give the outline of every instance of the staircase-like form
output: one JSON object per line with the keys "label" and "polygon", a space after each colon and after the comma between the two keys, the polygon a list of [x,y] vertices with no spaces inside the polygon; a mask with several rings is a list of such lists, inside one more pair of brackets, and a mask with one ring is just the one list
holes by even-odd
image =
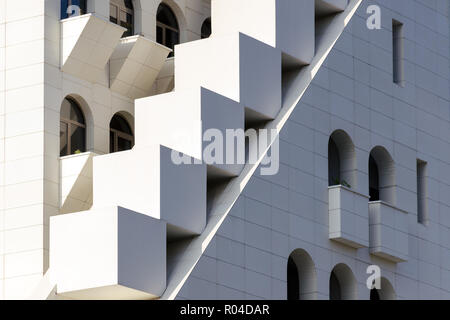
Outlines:
{"label": "staircase-like form", "polygon": [[[32,298],[119,299],[174,299],[275,139],[273,135],[264,150],[259,150],[257,163],[239,164],[206,164],[201,161],[205,144],[202,137],[209,128],[226,135],[226,129],[246,129],[256,126],[280,131],[362,0],[277,0],[212,0],[213,37],[180,45],[175,49],[175,92],[136,100],[135,119],[135,147],[129,151],[94,157],[92,174],[93,184],[93,205],[90,210],[52,217],[50,224],[50,268]],[[254,149],[257,142],[250,139],[248,149]],[[190,163],[176,163],[180,159],[190,159]]]}

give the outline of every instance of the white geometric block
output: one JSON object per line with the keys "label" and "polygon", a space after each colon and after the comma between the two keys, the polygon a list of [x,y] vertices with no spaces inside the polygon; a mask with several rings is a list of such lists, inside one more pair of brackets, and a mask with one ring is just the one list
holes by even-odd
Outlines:
{"label": "white geometric block", "polygon": [[93,209],[113,205],[122,207],[168,222],[168,238],[197,235],[202,232],[206,223],[206,166],[202,164],[176,165],[171,158],[172,150],[156,144],[155,145],[142,147],[135,146],[132,150],[95,157],[93,165]]}
{"label": "white geometric block", "polygon": [[213,35],[215,37],[237,32],[241,32],[247,35],[265,43],[282,51],[286,62],[290,65],[302,65],[309,64],[313,58],[315,50],[314,27],[314,0],[212,0],[212,13]]}
{"label": "white geometric block", "polygon": [[120,39],[123,33],[126,29],[118,25],[97,17],[92,14],[85,14],[85,15],[68,18],[61,21],[61,70],[65,72],[93,83],[97,81],[103,72],[105,67]]}
{"label": "white geometric block", "polygon": [[166,285],[166,227],[165,223],[139,213],[119,207],[106,207],[88,211],[50,217],[50,265],[52,282],[56,284],[57,293],[63,296],[76,299],[146,299],[157,298],[164,292]]}
{"label": "white geometric block", "polygon": [[407,212],[392,206],[382,201],[376,201],[372,202],[369,202],[369,214],[370,236],[370,253],[395,262],[402,262],[408,260],[408,219]]}
{"label": "white geometric block", "polygon": [[203,151],[210,142],[203,141],[203,134],[209,129],[216,129],[221,133],[224,139],[223,162],[216,164],[207,163],[221,171],[219,174],[227,176],[237,176],[241,171],[244,164],[225,164],[226,152],[226,130],[244,129],[244,109],[239,103],[203,88],[190,89],[192,90],[177,91],[169,93],[136,100],[135,105],[135,119],[136,146],[146,146],[156,144],[161,144],[195,158],[203,161]]}
{"label": "white geometric block", "polygon": [[132,99],[136,99],[148,96],[156,79],[164,64],[168,55],[171,51],[170,49],[139,35],[121,39],[117,47],[111,57],[110,64],[110,76],[111,90],[115,91]]}
{"label": "white geometric block", "polygon": [[281,107],[281,51],[241,33],[234,34],[221,37],[213,37],[176,46],[175,51],[175,91],[181,90],[196,89],[200,86],[240,103],[246,108],[246,119],[251,120],[269,120],[275,118]]}
{"label": "white geometric block", "polygon": [[328,187],[329,193],[329,239],[339,242],[354,248],[369,247],[369,232],[368,228],[369,224],[368,205],[367,205],[369,197],[356,192],[341,185],[337,185]]}

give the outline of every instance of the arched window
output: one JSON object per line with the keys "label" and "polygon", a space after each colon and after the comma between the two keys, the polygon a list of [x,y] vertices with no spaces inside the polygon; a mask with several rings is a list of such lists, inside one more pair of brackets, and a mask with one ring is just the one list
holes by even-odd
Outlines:
{"label": "arched window", "polygon": [[307,252],[301,249],[295,249],[288,258],[287,273],[287,300],[309,300],[316,299],[317,297],[316,272],[313,260]]}
{"label": "arched window", "polygon": [[[158,8],[157,13],[157,42],[173,50],[174,46],[180,43],[180,34],[179,25],[175,15],[171,9],[167,4],[161,3]],[[172,53],[168,56],[173,56],[173,51]]]}
{"label": "arched window", "polygon": [[330,300],[355,300],[357,297],[357,287],[356,280],[350,268],[346,265],[341,263],[335,266],[332,271],[330,275],[329,290],[329,294]]}
{"label": "arched window", "polygon": [[343,130],[336,130],[330,137],[328,147],[328,174],[329,186],[340,185],[350,188],[356,183],[356,156],[354,144],[349,136]]}
{"label": "arched window", "polygon": [[64,19],[69,17],[70,16],[78,15],[82,15],[86,13],[87,11],[87,0],[61,0],[61,19]]}
{"label": "arched window", "polygon": [[203,23],[201,29],[201,39],[209,38],[212,32],[211,22],[211,18],[207,18]]}
{"label": "arched window", "polygon": [[60,156],[65,156],[73,154],[81,153],[86,151],[86,124],[84,115],[78,103],[73,99],[67,96],[62,103],[60,118]]}
{"label": "arched window", "polygon": [[126,37],[134,35],[134,10],[132,0],[110,0],[110,21],[123,27],[127,29],[124,33],[122,37]]}
{"label": "arched window", "polygon": [[110,123],[110,153],[122,151],[129,150],[133,147],[134,143],[134,139],[132,131],[130,126],[124,117],[118,114],[115,114]]}
{"label": "arched window", "polygon": [[369,189],[370,201],[383,201],[391,204],[395,204],[395,166],[392,158],[385,148],[378,146],[370,151],[369,162]]}

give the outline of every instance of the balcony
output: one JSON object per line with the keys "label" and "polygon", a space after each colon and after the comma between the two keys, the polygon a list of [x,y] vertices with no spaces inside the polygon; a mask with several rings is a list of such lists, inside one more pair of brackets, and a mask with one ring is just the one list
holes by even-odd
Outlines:
{"label": "balcony", "polygon": [[[282,62],[281,51],[255,39],[241,33],[237,33],[220,37],[213,36],[207,39],[185,43],[175,47],[175,91],[197,90],[200,86],[241,104],[245,109],[246,120],[250,122],[264,120],[270,120],[275,118],[281,107],[281,66]],[[229,1],[214,1],[217,3]]]}
{"label": "balcony", "polygon": [[388,260],[395,262],[407,261],[408,257],[408,227],[407,212],[381,201],[376,201],[372,202],[369,202],[369,216],[370,238],[370,253]]}
{"label": "balcony", "polygon": [[121,39],[116,49],[111,57],[110,66],[110,84],[112,90],[128,97],[132,99],[136,99],[149,96],[155,81],[162,68],[171,49],[161,45],[142,36],[137,35]]}
{"label": "balcony", "polygon": [[151,146],[143,147],[135,146],[132,150],[114,153],[95,157],[93,164],[93,208],[101,208],[111,206],[117,206],[124,207],[147,216],[167,222],[167,235],[170,240],[201,234],[206,224],[206,166],[202,164],[177,164],[172,161],[172,150],[156,144]]}
{"label": "balcony", "polygon": [[367,205],[369,197],[366,195],[361,194],[341,185],[329,186],[329,239],[342,243],[353,248],[369,247],[369,229],[368,231],[369,222],[368,205]]}
{"label": "balcony", "polygon": [[61,70],[72,75],[90,82],[94,83],[98,81],[104,73],[106,65],[118,43],[123,33],[127,29],[100,18],[92,14],[85,14],[85,15],[68,18],[61,21]]}
{"label": "balcony", "polygon": [[[136,100],[135,115],[135,122],[136,146],[150,146],[156,142],[195,158],[203,161],[203,151],[210,142],[203,140],[204,133],[209,129],[213,129],[215,133],[221,132],[223,139],[222,159],[218,159],[218,163],[208,166],[208,178],[217,177],[233,177],[239,175],[243,168],[244,164],[236,161],[232,164],[226,164],[227,151],[226,130],[244,129],[244,108],[239,103],[203,88],[198,88],[189,90],[179,90],[169,93]],[[235,144],[234,155],[237,159],[237,144]]]}
{"label": "balcony", "polygon": [[50,256],[51,282],[56,284],[56,291],[59,296],[75,299],[153,299],[159,297],[164,292],[166,285],[166,226],[164,222],[152,218],[120,207],[109,207],[94,210],[50,217]]}
{"label": "balcony", "polygon": [[64,214],[82,211],[89,210],[92,205],[92,168],[93,158],[97,154],[90,152],[66,156],[60,158],[60,213]]}

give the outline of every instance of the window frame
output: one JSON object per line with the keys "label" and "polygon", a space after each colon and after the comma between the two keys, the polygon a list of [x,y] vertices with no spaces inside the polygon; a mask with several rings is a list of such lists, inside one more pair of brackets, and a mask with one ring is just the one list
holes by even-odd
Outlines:
{"label": "window frame", "polygon": [[[124,5],[119,5],[121,4],[111,1],[110,2],[110,18],[109,17],[110,22],[111,22],[128,29],[124,33],[123,37],[133,36],[135,32],[135,28],[134,26],[135,22],[134,9],[129,8]],[[127,13],[131,15],[131,20],[130,29],[129,29],[125,26],[122,25],[122,21],[125,25],[128,25],[128,22],[121,19],[121,13],[124,13],[126,18]],[[111,14],[112,12],[112,8],[116,9],[115,10],[116,18],[115,16],[116,21],[112,21],[111,19],[114,18]],[[123,2],[125,1],[120,1]]]}
{"label": "window frame", "polygon": [[62,148],[60,143],[60,157],[76,154],[71,152],[72,146],[72,124],[84,130],[84,150],[80,150],[81,153],[86,152],[86,141],[87,133],[86,118],[82,109],[76,100],[67,96],[64,100],[68,100],[70,103],[70,108],[77,107],[82,115],[85,123],[84,124],[69,118],[65,118],[64,116],[60,115],[60,135],[61,133],[61,123],[65,124],[67,129],[66,136],[66,142],[65,140],[67,150],[66,154],[62,156],[61,152]]}
{"label": "window frame", "polygon": [[[158,33],[158,28],[162,28],[162,35],[161,44],[169,48],[170,48],[167,44],[166,34],[166,30],[169,30],[176,33],[178,39],[177,43],[174,43],[173,48],[176,45],[181,43],[181,31],[179,22],[177,17],[175,13],[170,7],[170,6],[164,3],[162,3],[158,6],[157,13],[156,21],[157,35]],[[170,11],[173,16],[174,16],[176,24],[177,24],[177,28],[171,26],[159,21],[158,18],[158,13],[159,9],[161,6]],[[168,57],[173,57],[174,53],[175,52],[171,52]]]}
{"label": "window frame", "polygon": [[[120,152],[121,151],[126,151],[124,150],[118,150],[118,139],[120,138],[130,142],[131,144],[131,148],[133,148],[134,144],[134,135],[132,131],[131,127],[127,120],[122,116],[119,114],[115,114],[111,120],[110,123],[110,135],[112,132],[113,136],[112,147],[113,150],[111,150],[111,140],[110,143],[110,153]],[[122,131],[112,128],[111,127],[111,122],[113,121],[114,117],[119,117],[123,119],[130,129],[131,134],[126,133]]]}

